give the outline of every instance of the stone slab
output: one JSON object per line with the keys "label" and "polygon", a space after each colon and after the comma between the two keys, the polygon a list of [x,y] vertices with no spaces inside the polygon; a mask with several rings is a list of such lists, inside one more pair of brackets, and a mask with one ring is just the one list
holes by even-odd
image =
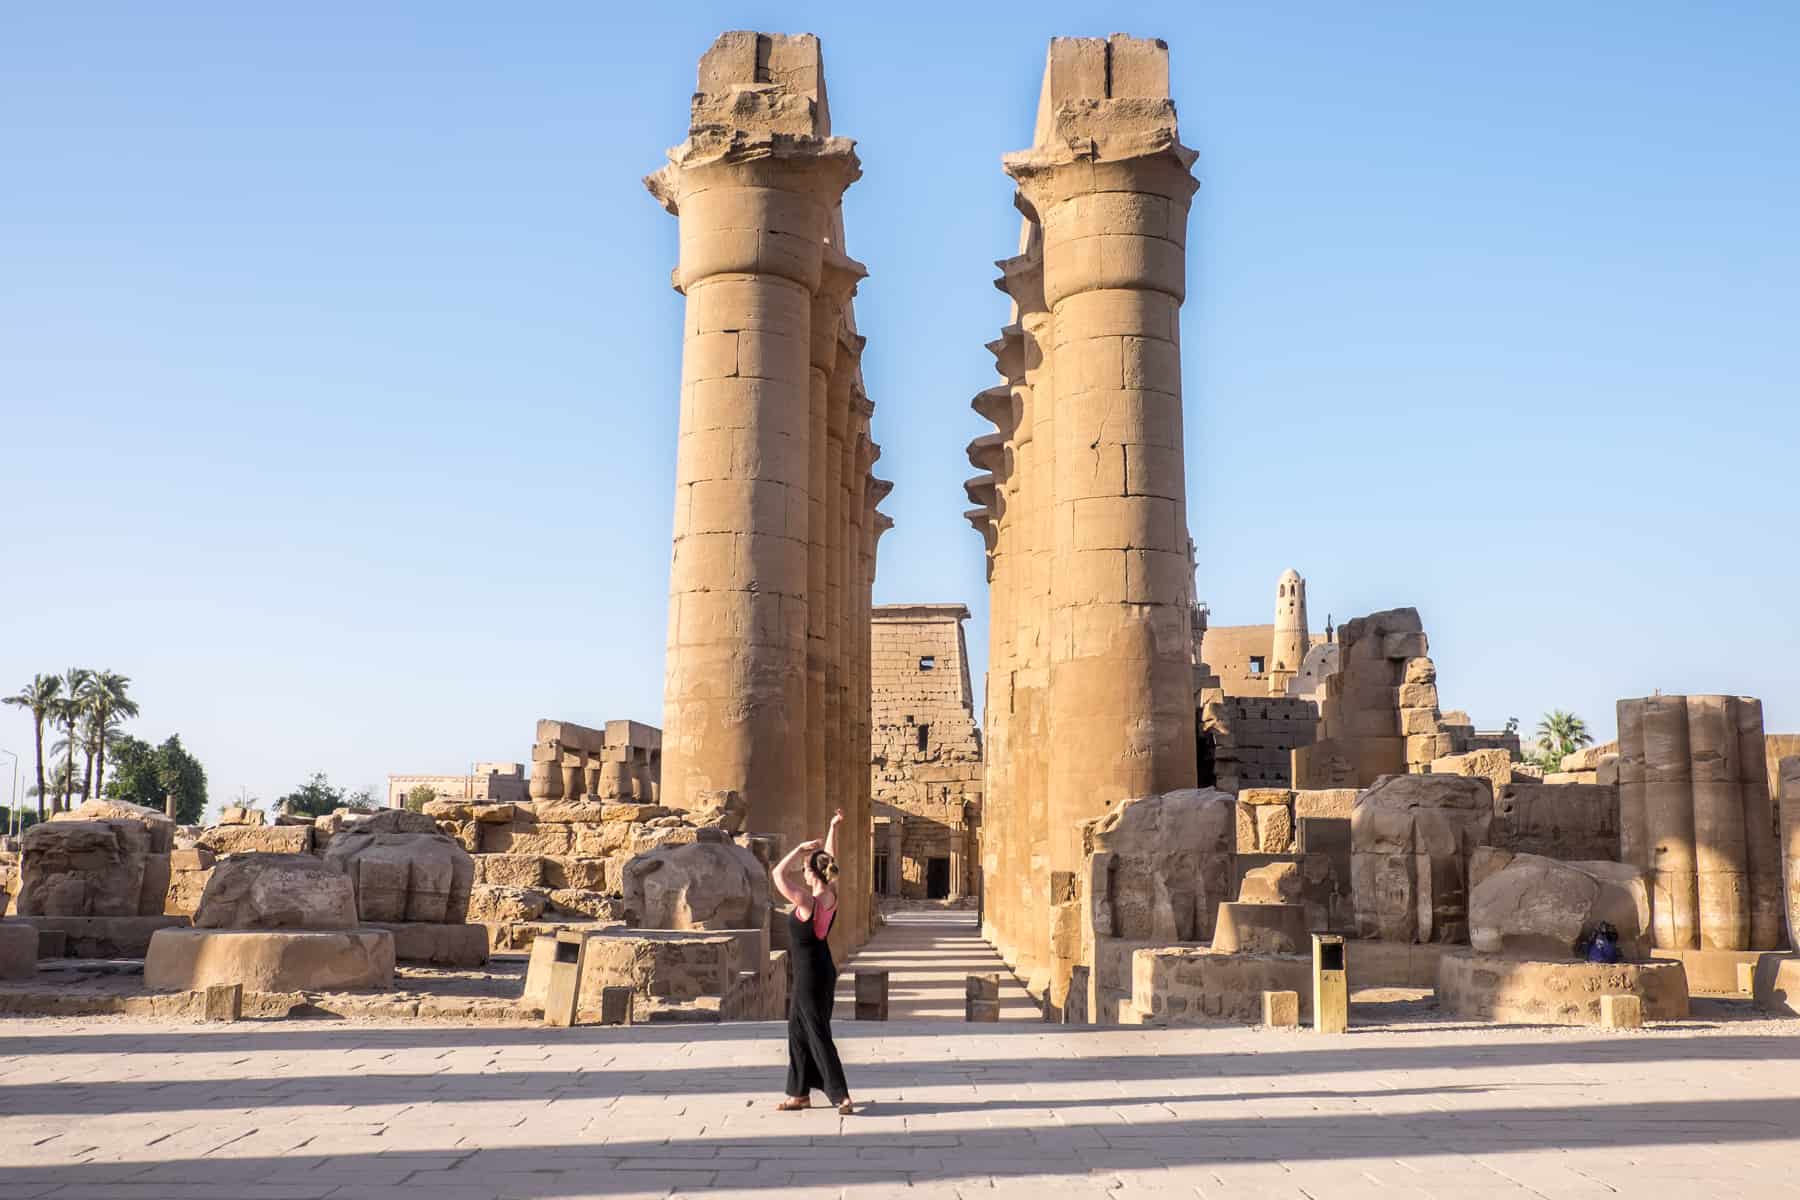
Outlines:
{"label": "stone slab", "polygon": [[24,979],[35,975],[37,969],[39,936],[34,927],[7,922],[0,925],[0,979]]}
{"label": "stone slab", "polygon": [[163,990],[200,990],[216,984],[240,984],[248,991],[327,991],[393,987],[394,970],[394,937],[384,929],[360,929],[341,931],[276,930],[163,929],[152,936],[144,965],[146,987]]}

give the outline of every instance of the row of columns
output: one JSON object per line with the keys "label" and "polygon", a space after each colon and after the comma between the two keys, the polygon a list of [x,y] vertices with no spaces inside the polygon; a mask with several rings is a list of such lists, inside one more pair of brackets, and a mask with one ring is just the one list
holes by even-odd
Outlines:
{"label": "row of columns", "polygon": [[685,809],[706,807],[709,792],[737,791],[747,803],[747,829],[777,835],[786,848],[825,834],[832,812],[844,809],[836,942],[859,943],[871,921],[872,833],[869,787],[869,611],[877,543],[888,520],[875,509],[890,486],[869,473],[880,451],[869,438],[873,405],[864,393],[852,298],[866,270],[843,252],[842,194],[861,172],[852,141],[831,134],[817,37],[735,32],[722,35],[701,60],[688,137],[645,184],[680,222],[680,257],[674,284],[686,299],[663,731],[662,802]]}
{"label": "row of columns", "polygon": [[1004,385],[981,392],[972,404],[997,430],[970,445],[970,460],[981,472],[967,487],[988,552],[990,651],[986,715],[987,765],[983,820],[984,932],[1053,1017],[1062,1012],[1080,949],[1069,911],[1055,917],[1083,867],[1080,825],[1122,799],[1194,786],[1196,774],[1189,612],[1193,587],[1188,555],[1178,319],[1185,288],[1185,237],[1195,155],[1178,141],[1164,43],[1115,35],[1108,39],[1056,39],[1051,44],[1034,147],[1004,160],[1025,219],[1020,255],[1002,262],[998,286],[1013,299],[1013,319],[991,347]]}

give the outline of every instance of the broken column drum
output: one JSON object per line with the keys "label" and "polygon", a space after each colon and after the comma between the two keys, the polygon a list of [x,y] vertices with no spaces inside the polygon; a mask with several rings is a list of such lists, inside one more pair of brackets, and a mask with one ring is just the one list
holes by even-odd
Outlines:
{"label": "broken column drum", "polygon": [[1763,950],[1776,948],[1782,941],[1783,895],[1780,860],[1768,783],[1760,702],[1752,698],[1721,696],[1654,696],[1618,702],[1621,857],[1649,873],[1653,943],[1659,949]]}

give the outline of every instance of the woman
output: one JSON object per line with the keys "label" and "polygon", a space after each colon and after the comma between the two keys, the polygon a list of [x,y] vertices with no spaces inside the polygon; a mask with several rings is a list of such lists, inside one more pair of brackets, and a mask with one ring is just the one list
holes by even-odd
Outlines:
{"label": "woman", "polygon": [[774,870],[775,885],[792,906],[789,918],[789,949],[791,977],[787,1098],[777,1106],[781,1112],[809,1109],[811,1090],[819,1088],[842,1115],[854,1112],[839,1056],[831,1035],[830,1020],[834,1002],[837,973],[826,938],[838,906],[833,881],[838,874],[837,833],[844,816],[841,809],[834,814],[825,840],[811,840],[792,849]]}

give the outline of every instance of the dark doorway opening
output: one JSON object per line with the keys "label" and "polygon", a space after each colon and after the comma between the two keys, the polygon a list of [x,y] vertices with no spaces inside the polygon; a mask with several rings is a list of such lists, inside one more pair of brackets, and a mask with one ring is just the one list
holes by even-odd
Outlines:
{"label": "dark doorway opening", "polygon": [[889,895],[892,891],[889,880],[889,855],[884,852],[880,852],[875,855],[875,875],[874,884],[876,893],[880,895]]}
{"label": "dark doorway opening", "polygon": [[950,859],[942,857],[927,858],[926,885],[928,899],[937,900],[949,899],[950,893]]}

